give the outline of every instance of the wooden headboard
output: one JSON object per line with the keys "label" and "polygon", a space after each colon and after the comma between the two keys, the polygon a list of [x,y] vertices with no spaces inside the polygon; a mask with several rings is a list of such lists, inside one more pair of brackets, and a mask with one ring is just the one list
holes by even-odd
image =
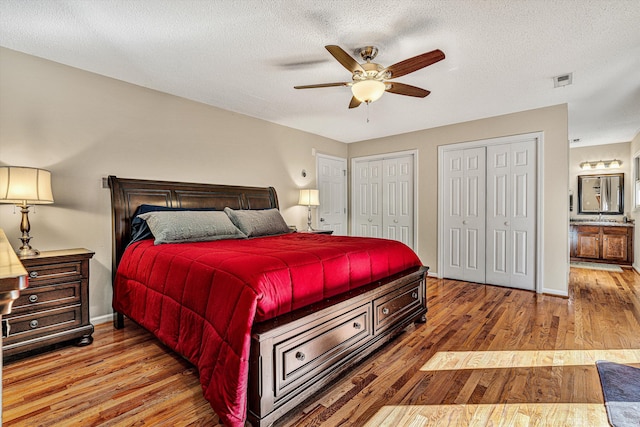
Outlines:
{"label": "wooden headboard", "polygon": [[112,246],[113,276],[125,249],[131,240],[131,220],[137,208],[143,204],[172,207],[193,208],[211,208],[222,211],[226,206],[235,209],[261,209],[278,208],[277,194],[273,187],[250,187],[180,182],[144,180],[138,179],[125,179],[114,176],[109,176],[108,181],[111,192],[113,242]]}

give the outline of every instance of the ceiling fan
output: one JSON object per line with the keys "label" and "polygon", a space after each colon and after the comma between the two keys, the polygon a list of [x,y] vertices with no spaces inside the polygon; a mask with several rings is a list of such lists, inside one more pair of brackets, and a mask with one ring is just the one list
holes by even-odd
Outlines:
{"label": "ceiling fan", "polygon": [[295,89],[306,89],[327,87],[344,86],[351,87],[353,96],[348,108],[356,108],[363,102],[368,104],[375,101],[381,97],[385,91],[396,94],[423,98],[430,94],[430,91],[418,87],[396,82],[389,81],[433,64],[446,58],[444,53],[438,49],[410,58],[387,67],[371,62],[376,56],[379,50],[374,46],[368,46],[361,48],[357,52],[365,62],[360,64],[350,55],[337,45],[329,45],[325,47],[333,57],[352,73],[352,81],[298,86],[294,86]]}

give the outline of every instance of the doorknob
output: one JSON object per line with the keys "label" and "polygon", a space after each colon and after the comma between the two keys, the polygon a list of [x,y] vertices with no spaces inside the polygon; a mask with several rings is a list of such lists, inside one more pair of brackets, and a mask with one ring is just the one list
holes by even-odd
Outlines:
{"label": "doorknob", "polygon": [[325,219],[321,217],[320,220],[320,222],[324,222],[325,220]]}
{"label": "doorknob", "polygon": [[505,221],[504,224],[505,226],[509,226],[510,225],[509,221]]}
{"label": "doorknob", "polygon": [[370,218],[369,217],[368,222],[372,222],[372,218]]}
{"label": "doorknob", "polygon": [[398,220],[396,219],[393,220],[394,223],[398,223]]}
{"label": "doorknob", "polygon": [[466,225],[467,223],[466,219],[465,221],[464,219],[462,222],[463,225]]}

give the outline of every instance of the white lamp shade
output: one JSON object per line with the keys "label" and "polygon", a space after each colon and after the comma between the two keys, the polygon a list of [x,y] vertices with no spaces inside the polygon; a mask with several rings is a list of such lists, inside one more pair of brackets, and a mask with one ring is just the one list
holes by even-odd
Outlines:
{"label": "white lamp shade", "polygon": [[306,206],[319,206],[319,190],[315,189],[300,189],[299,200],[298,204]]}
{"label": "white lamp shade", "polygon": [[618,160],[614,160],[610,162],[609,167],[610,168],[620,168],[620,162]]}
{"label": "white lamp shade", "polygon": [[373,102],[379,99],[383,94],[387,86],[383,82],[376,80],[363,80],[353,84],[351,88],[354,97],[362,102]]}
{"label": "white lamp shade", "polygon": [[595,169],[605,169],[606,167],[603,161],[600,161],[596,164]]}
{"label": "white lamp shade", "polygon": [[0,167],[0,203],[23,204],[29,205],[34,204],[43,204],[54,203],[51,186],[51,173],[47,170],[25,167],[13,167]]}

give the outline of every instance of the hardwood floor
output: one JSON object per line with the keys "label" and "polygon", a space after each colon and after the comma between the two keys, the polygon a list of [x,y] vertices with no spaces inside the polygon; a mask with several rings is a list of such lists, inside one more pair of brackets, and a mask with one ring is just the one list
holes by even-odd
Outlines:
{"label": "hardwood floor", "polygon": [[[503,288],[430,278],[428,283],[429,311],[427,324],[411,326],[402,334],[328,389],[317,395],[303,407],[277,422],[278,426],[498,426],[548,425],[559,426],[608,426],[595,360],[604,359],[640,366],[640,276],[628,268],[619,273],[571,268],[570,298],[562,298]],[[144,426],[212,426],[220,423],[204,398],[194,369],[180,357],[168,351],[144,330],[128,321],[124,330],[114,330],[110,324],[98,325],[92,346],[80,348],[71,346],[7,364],[4,371],[4,426]]]}

